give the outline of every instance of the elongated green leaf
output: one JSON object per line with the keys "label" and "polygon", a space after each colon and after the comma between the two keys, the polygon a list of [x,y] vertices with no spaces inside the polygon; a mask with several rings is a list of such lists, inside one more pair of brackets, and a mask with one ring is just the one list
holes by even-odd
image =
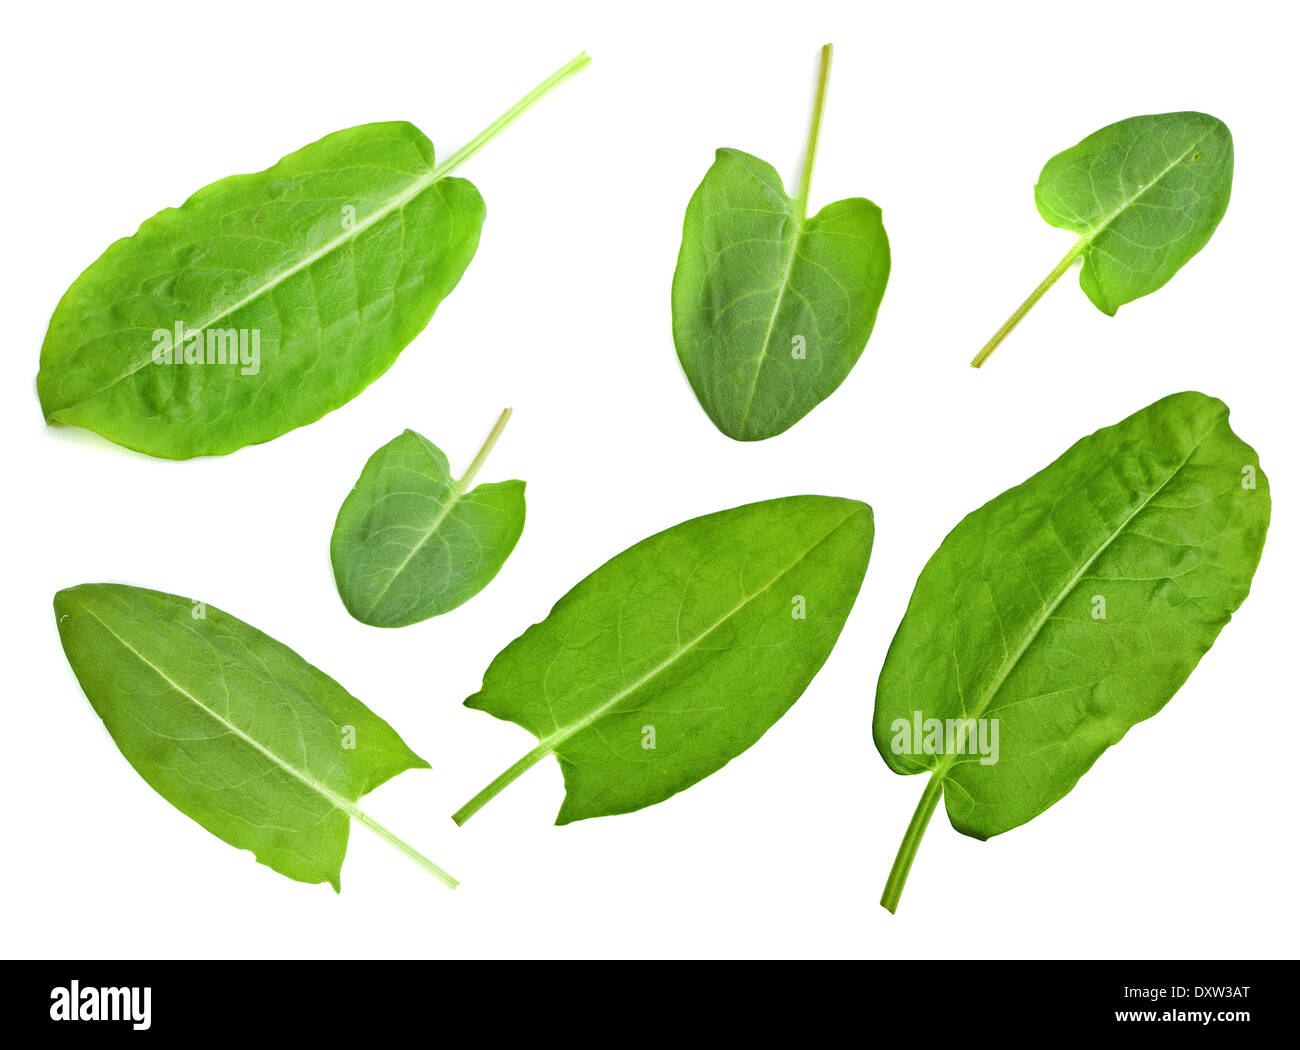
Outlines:
{"label": "elongated green leaf", "polygon": [[354,817],[452,887],[455,880],[356,807],[357,799],[404,770],[427,767],[382,719],[290,649],[233,616],[174,595],[125,585],[87,584],[57,592],[53,603],[64,651],[89,700],[122,753],[148,784],[179,810],[231,845],[253,851],[258,861],[297,881],[330,883],[338,890],[350,819]]}
{"label": "elongated green leaf", "polygon": [[1248,593],[1270,518],[1269,488],[1254,451],[1233,433],[1222,401],[1189,391],[1166,398],[1080,441],[1045,469],[962,519],[923,570],[880,674],[874,722],[875,743],[891,769],[904,774],[934,772],[882,902],[893,911],[921,834],[941,794],[954,828],[982,840],[1025,823],[1063,797],[1100,756],[1135,724],[1157,713],[1176,692]]}
{"label": "elongated green leaf", "polygon": [[1128,118],[1103,128],[1046,162],[1035,188],[1035,201],[1045,221],[1080,235],[1076,244],[972,362],[977,368],[1051,286],[1081,256],[1080,286],[1098,308],[1112,317],[1121,306],[1160,288],[1207,243],[1228,207],[1233,171],[1233,142],[1227,126],[1214,117],[1195,111]]}
{"label": "elongated green leaf", "polygon": [[482,590],[496,575],[519,539],[525,521],[524,481],[512,481],[469,487],[510,415],[507,408],[466,474],[459,481],[453,479],[445,455],[424,437],[408,429],[372,455],[339,511],[331,542],[331,559],[340,596],[352,616],[378,628],[405,626],[454,609]]}
{"label": "elongated green leaf", "polygon": [[283,158],[265,172],[227,177],[200,190],[178,208],[164,210],[142,224],[134,235],[116,242],[74,282],[55,310],[41,354],[38,393],[47,422],[83,426],[131,449],[170,459],[227,453],[309,423],[353,398],[391,366],[402,349],[426,326],[439,302],[454,288],[474,255],[486,209],[474,185],[448,174],[548,90],[588,63],[582,55],[552,76],[462,150],[438,165],[430,141],[409,122],[375,123],[336,132]]}
{"label": "elongated green leaf", "polygon": [[[117,242],[73,284],[55,312],[44,347],[38,386],[47,420],[87,427],[127,447],[171,459],[222,453],[273,438],[342,405],[386,370],[459,280],[476,249],[485,206],[471,183],[436,176],[432,145],[414,126],[389,122],[339,131],[284,158],[262,173],[230,177],[204,188],[183,205],[146,221],[134,236]],[[190,354],[172,352],[177,330]],[[215,349],[211,365],[205,354],[209,336]]]}
{"label": "elongated green leaf", "polygon": [[701,405],[721,432],[737,440],[762,440],[785,431],[836,390],[861,355],[872,330],[889,274],[891,253],[878,206],[860,197],[838,201],[807,218],[808,195],[829,65],[827,45],[799,191],[790,199],[772,165],[739,150],[722,149],[688,205],[672,292],[673,332],[679,360]]}
{"label": "elongated green leaf", "polygon": [[856,501],[820,496],[797,496],[743,506],[693,519],[646,539],[607,562],[561,598],[544,621],[531,627],[492,660],[481,689],[465,705],[520,724],[540,739],[539,745],[466,805],[453,818],[461,824],[516,777],[548,754],[557,755],[564,773],[566,796],[556,823],[631,811],[659,802],[711,774],[752,745],[801,695],[830,653],[862,584],[873,536],[871,508]]}

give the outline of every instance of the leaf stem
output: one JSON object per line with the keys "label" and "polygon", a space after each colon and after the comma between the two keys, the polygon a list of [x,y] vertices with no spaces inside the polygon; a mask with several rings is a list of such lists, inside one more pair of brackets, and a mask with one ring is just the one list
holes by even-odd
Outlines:
{"label": "leaf stem", "polygon": [[457,485],[462,490],[467,490],[478,472],[483,466],[501,435],[512,414],[512,409],[508,407],[503,410],[483,444]]}
{"label": "leaf stem", "polygon": [[895,913],[906,881],[923,835],[943,792],[943,776],[937,773],[931,776],[905,833],[887,880],[880,904],[892,913]]}
{"label": "leaf stem", "polygon": [[551,753],[550,748],[544,745],[540,745],[515,763],[495,779],[469,801],[453,814],[452,819],[459,826],[463,826],[466,821],[507,786],[547,755]]}
{"label": "leaf stem", "polygon": [[424,855],[415,849],[395,834],[354,805],[348,804],[344,807],[351,816],[445,884],[449,888],[454,889],[460,884],[457,880]]}
{"label": "leaf stem", "polygon": [[806,216],[807,207],[815,158],[823,116],[825,98],[828,85],[833,48],[829,43],[823,46],[821,53],[821,61],[813,109],[805,149],[797,197],[797,212],[801,220]]}
{"label": "leaf stem", "polygon": [[433,170],[429,181],[434,181],[447,175],[479,150],[547,94],[590,64],[591,58],[583,51],[539,84],[482,131]]}
{"label": "leaf stem", "polygon": [[1088,244],[1087,238],[1081,238],[1048,275],[1033,291],[971,361],[971,367],[979,368],[1000,344],[1055,282],[1065,273]]}

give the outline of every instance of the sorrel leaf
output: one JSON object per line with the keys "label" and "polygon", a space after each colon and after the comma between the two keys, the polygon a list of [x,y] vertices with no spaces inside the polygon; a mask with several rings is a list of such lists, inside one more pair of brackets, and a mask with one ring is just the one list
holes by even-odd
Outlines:
{"label": "sorrel leaf", "polygon": [[529,628],[490,663],[481,689],[465,705],[519,724],[539,738],[539,745],[453,815],[459,825],[532,765],[551,753],[560,761],[567,792],[556,823],[632,811],[657,803],[703,779],[749,748],[803,693],[828,656],[853,605],[866,570],[873,534],[871,508],[861,502],[822,496],[797,496],[742,506],[696,518],[645,539],[604,564],[560,599],[544,621]]}
{"label": "sorrel leaf", "polygon": [[889,879],[881,904],[894,911],[926,823],[942,795],[953,827],[981,840],[1024,824],[1067,794],[1101,754],[1137,723],[1155,715],[1177,691],[1248,593],[1269,524],[1271,495],[1255,452],[1230,430],[1226,405],[1198,392],[1170,396],[1080,441],[1045,469],[966,516],[946,538],[922,571],[879,678],[874,724],[876,746],[895,773],[932,773]]}
{"label": "sorrel leaf", "polygon": [[550,77],[461,150],[437,164],[431,142],[409,122],[374,123],[339,131],[288,155],[266,171],[228,177],[199,190],[179,208],[166,209],[108,248],[71,286],[54,312],[42,350],[37,390],[47,422],[82,426],[131,449],[170,459],[228,453],[314,421],[357,395],[391,366],[400,352],[426,326],[439,302],[454,288],[474,255],[486,209],[474,185],[449,174],[544,94],[590,62],[583,54]]}
{"label": "sorrel leaf", "polygon": [[831,46],[826,44],[798,191],[793,199],[787,196],[780,176],[770,164],[739,150],[722,149],[687,207],[682,244],[672,287],[673,333],[679,360],[702,407],[721,431],[735,440],[762,440],[786,431],[839,387],[861,355],[870,336],[889,274],[891,253],[878,206],[860,197],[834,202],[809,219],[807,205],[831,57]]}
{"label": "sorrel leaf", "polygon": [[1034,191],[1039,212],[1049,224],[1076,232],[1080,239],[971,362],[978,368],[1041,297],[1081,257],[1080,286],[1098,309],[1112,317],[1121,306],[1160,288],[1207,243],[1226,211],[1231,189],[1234,155],[1230,131],[1220,120],[1202,113],[1181,112],[1130,118],[1101,129],[1046,162]]}
{"label": "sorrel leaf", "polygon": [[260,862],[293,879],[309,883],[328,882],[338,891],[351,818],[358,820],[452,888],[456,881],[357,807],[356,800],[400,772],[429,766],[405,746],[393,729],[335,682],[287,647],[231,615],[174,595],[117,584],[86,584],[57,592],[53,603],[64,651],[88,699],[125,757],[148,784],[176,808],[231,845],[252,851]]}
{"label": "sorrel leaf", "polygon": [[524,482],[516,480],[470,487],[511,415],[506,408],[462,479],[453,480],[445,454],[425,438],[408,429],[373,454],[341,507],[332,536],[330,552],[338,592],[349,612],[361,622],[378,627],[402,627],[451,610],[473,597],[494,578],[519,539],[525,520]]}

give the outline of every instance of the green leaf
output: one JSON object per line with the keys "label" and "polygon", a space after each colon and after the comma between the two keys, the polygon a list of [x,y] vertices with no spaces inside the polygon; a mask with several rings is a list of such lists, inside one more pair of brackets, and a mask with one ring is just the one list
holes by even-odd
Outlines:
{"label": "green leaf", "polygon": [[227,177],[200,190],[178,208],[167,209],[144,222],[133,236],[117,241],[73,283],[56,308],[41,353],[38,393],[47,422],[83,426],[133,450],[171,459],[224,453],[272,439],[346,403],[387,370],[458,282],[474,254],[486,209],[474,185],[448,175],[540,97],[590,62],[583,54],[553,75],[461,150],[437,165],[431,142],[409,122],[375,123],[336,132],[283,158],[264,172]]}
{"label": "green leaf", "polygon": [[1046,162],[1034,191],[1038,211],[1049,224],[1078,233],[1079,241],[971,362],[978,368],[1045,292],[1081,257],[1080,285],[1093,303],[1111,317],[1121,306],[1160,288],[1207,243],[1228,207],[1233,171],[1233,142],[1228,128],[1216,118],[1195,111],[1133,117],[1105,127]]}
{"label": "green leaf", "polygon": [[873,533],[871,508],[861,502],[822,496],[796,496],[738,507],[693,519],[645,539],[604,564],[560,599],[544,621],[531,627],[492,660],[481,689],[465,705],[523,725],[540,743],[453,816],[459,825],[519,775],[550,753],[560,760],[567,792],[556,823],[628,812],[659,802],[703,779],[749,748],[800,697],[828,656],[854,603],[867,567]]}
{"label": "green leaf", "polygon": [[[875,743],[891,769],[901,774],[934,773],[895,864],[882,904],[894,911],[925,824],[942,794],[954,828],[982,840],[1023,824],[1066,795],[1091,765],[1133,725],[1156,714],[1177,691],[1248,593],[1270,520],[1270,494],[1255,452],[1230,430],[1226,405],[1198,392],[1170,396],[1080,441],[1045,469],[966,516],[942,543],[921,574],[879,677],[874,723]],[[932,718],[944,724],[945,735],[928,740],[915,730]]]}
{"label": "green leaf", "polygon": [[309,883],[328,882],[338,891],[351,818],[357,819],[452,888],[456,881],[355,806],[358,799],[400,772],[429,766],[407,748],[391,727],[336,683],[287,647],[227,613],[174,595],[117,584],[86,584],[57,592],[53,603],[63,649],[85,693],[121,752],[151,787],[182,812],[231,845],[252,851],[260,862],[293,879]]}
{"label": "green leaf", "polygon": [[341,507],[332,536],[330,552],[338,592],[349,612],[361,622],[378,627],[402,627],[452,610],[478,593],[495,577],[519,539],[525,520],[524,482],[515,480],[469,488],[511,415],[507,408],[461,480],[453,480],[445,454],[425,438],[408,429],[373,454]]}
{"label": "green leaf", "polygon": [[829,70],[830,47],[823,49],[821,73],[798,194],[788,198],[778,173],[766,162],[735,149],[722,149],[688,205],[681,248],[672,288],[673,333],[679,360],[702,407],[722,433],[736,440],[762,440],[786,431],[839,387],[863,352],[884,293],[890,267],[889,245],[878,206],[860,197],[838,201],[807,219],[808,195]]}

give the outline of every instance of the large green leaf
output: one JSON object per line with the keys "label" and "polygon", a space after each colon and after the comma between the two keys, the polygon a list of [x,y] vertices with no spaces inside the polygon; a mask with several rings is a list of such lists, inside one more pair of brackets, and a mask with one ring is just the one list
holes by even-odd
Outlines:
{"label": "large green leaf", "polygon": [[445,455],[424,437],[408,429],[371,456],[340,510],[331,540],[330,555],[340,596],[353,617],[372,626],[393,627],[408,625],[454,609],[484,588],[496,575],[519,539],[525,520],[524,482],[515,480],[469,487],[509,416],[507,409],[462,479],[453,479]]}
{"label": "large green leaf", "polygon": [[356,818],[452,887],[455,880],[356,807],[359,798],[397,774],[428,764],[409,750],[392,728],[334,681],[285,646],[227,613],[174,595],[125,585],[87,584],[57,592],[53,603],[64,651],[89,700],[122,753],[146,781],[170,803],[227,843],[253,852],[259,862],[303,883],[328,882],[338,889],[351,818]]}
{"label": "large green leaf", "polygon": [[1079,258],[1083,258],[1079,284],[1092,302],[1110,317],[1121,306],[1160,288],[1209,241],[1229,205],[1234,159],[1232,138],[1227,126],[1214,117],[1195,111],[1133,117],[1107,126],[1047,161],[1034,190],[1038,211],[1047,222],[1080,235],[1076,244],[972,362],[978,367],[1043,294]]}
{"label": "large green leaf", "polygon": [[722,149],[689,203],[672,291],[673,333],[679,360],[701,405],[722,432],[737,440],[762,440],[785,431],[836,390],[861,355],[872,330],[889,274],[891,253],[878,206],[862,198],[839,200],[807,219],[808,196],[829,60],[827,46],[799,192],[789,198],[776,171],[766,162],[735,149]]}
{"label": "large green leaf", "polygon": [[200,190],[178,208],[167,209],[144,222],[133,236],[117,241],[73,283],[56,308],[41,353],[38,393],[47,421],[82,426],[132,449],[167,458],[227,453],[311,422],[353,398],[391,366],[402,349],[426,326],[439,302],[454,288],[474,255],[486,209],[474,185],[448,174],[546,91],[587,63],[582,55],[546,81],[467,146],[439,165],[429,140],[409,122],[375,123],[336,132],[283,158],[264,172],[227,177]]}
{"label": "large green leaf", "polygon": [[752,745],[794,703],[826,660],[854,603],[867,567],[873,533],[871,508],[856,501],[820,496],[796,496],[743,506],[693,519],[645,539],[604,564],[560,599],[544,621],[531,627],[492,660],[481,690],[465,704],[519,724],[539,738],[539,745],[466,805],[453,818],[460,824],[515,778],[549,753],[558,756],[567,792],[556,823],[631,811],[659,802],[711,774]]}
{"label": "large green leaf", "polygon": [[[1174,394],[1078,442],[1052,464],[961,520],[922,571],[879,678],[874,723],[875,744],[890,767],[901,774],[933,773],[886,891],[885,906],[894,907],[925,824],[941,794],[954,828],[982,840],[1031,820],[1069,792],[1105,749],[1118,742],[1131,726],[1157,713],[1181,686],[1249,590],[1270,518],[1270,493],[1255,452],[1230,430],[1226,405],[1201,393]],[[972,722],[964,741],[949,733],[936,752],[914,730],[928,720]]]}

